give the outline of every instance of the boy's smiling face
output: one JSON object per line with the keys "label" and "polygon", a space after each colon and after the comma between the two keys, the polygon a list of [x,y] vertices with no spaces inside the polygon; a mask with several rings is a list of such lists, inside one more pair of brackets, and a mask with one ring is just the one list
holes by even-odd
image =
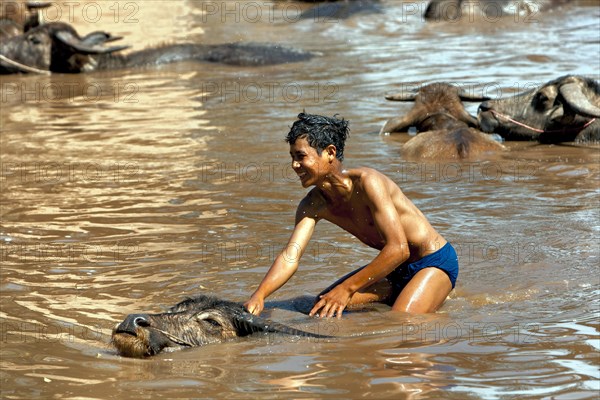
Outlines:
{"label": "boy's smiling face", "polygon": [[307,187],[318,184],[326,175],[330,167],[328,151],[324,150],[319,154],[316,149],[310,146],[306,138],[298,138],[294,144],[290,144],[290,154],[292,158],[292,167],[299,177],[303,187]]}

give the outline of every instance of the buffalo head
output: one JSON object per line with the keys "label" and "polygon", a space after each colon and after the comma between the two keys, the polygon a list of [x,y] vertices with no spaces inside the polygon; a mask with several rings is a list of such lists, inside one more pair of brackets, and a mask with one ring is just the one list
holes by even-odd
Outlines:
{"label": "buffalo head", "polygon": [[286,326],[248,313],[241,304],[223,300],[214,297],[201,295],[178,303],[165,313],[155,314],[132,314],[114,328],[112,334],[112,343],[120,354],[124,356],[141,358],[154,355],[169,349],[176,349],[202,346],[208,344],[222,342],[232,338],[245,336],[260,332],[270,332],[309,337],[326,337]]}
{"label": "buffalo head", "polygon": [[417,92],[404,92],[386,96],[386,100],[399,101],[414,101],[414,106],[404,117],[390,118],[385,124],[379,133],[387,133],[400,132],[414,126],[419,131],[426,131],[440,129],[449,129],[464,126],[478,127],[477,120],[466,111],[461,101],[480,101],[489,99],[488,97],[476,96],[468,93],[450,84],[444,83],[434,83],[422,86]]}
{"label": "buffalo head", "polygon": [[450,22],[465,21],[471,22],[475,19],[482,19],[485,21],[495,21],[502,17],[511,16],[519,16],[523,18],[534,15],[541,11],[557,7],[572,0],[521,0],[517,1],[513,0],[430,0],[424,13],[424,19],[431,21],[443,21]]}
{"label": "buffalo head", "polygon": [[415,127],[420,133],[406,142],[402,147],[402,157],[409,159],[462,159],[478,157],[491,153],[505,150],[504,146],[493,138],[474,128],[478,126],[477,120],[466,111],[462,101],[481,101],[489,98],[477,96],[468,93],[448,83],[434,83],[423,86],[416,92],[406,92],[386,96],[387,100],[402,101],[414,101],[414,106],[405,116],[389,119],[382,129],[380,133],[397,132],[403,131],[410,127]]}
{"label": "buffalo head", "polygon": [[600,141],[600,85],[592,79],[578,76],[568,75],[551,81],[536,89],[529,90],[515,96],[483,102],[479,107],[478,120],[483,131],[498,133],[508,140],[538,140],[542,142],[556,143],[570,141]]}
{"label": "buffalo head", "polygon": [[82,37],[68,24],[57,22],[42,25],[0,43],[0,73],[4,74],[19,72],[41,72],[46,71],[71,73],[94,69],[95,63],[93,55],[104,54],[122,50],[128,46],[120,46],[104,47],[103,44],[120,38],[104,32],[94,32]]}

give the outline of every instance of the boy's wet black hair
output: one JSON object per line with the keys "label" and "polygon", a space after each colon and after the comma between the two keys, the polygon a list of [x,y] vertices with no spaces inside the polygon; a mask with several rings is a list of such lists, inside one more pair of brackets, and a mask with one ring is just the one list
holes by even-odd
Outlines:
{"label": "boy's wet black hair", "polygon": [[344,154],[344,148],[345,142],[349,134],[348,121],[343,119],[338,119],[335,115],[331,117],[310,114],[303,112],[298,115],[298,120],[294,122],[290,130],[285,139],[289,144],[294,144],[298,138],[306,138],[310,146],[316,149],[319,154],[329,145],[332,144],[337,148],[336,158],[343,162]]}

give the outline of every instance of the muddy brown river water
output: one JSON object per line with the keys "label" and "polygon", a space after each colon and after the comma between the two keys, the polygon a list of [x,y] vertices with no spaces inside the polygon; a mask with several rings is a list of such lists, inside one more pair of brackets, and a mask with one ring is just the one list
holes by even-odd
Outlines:
{"label": "muddy brown river water", "polygon": [[[272,398],[483,398],[597,398],[600,387],[599,364],[600,148],[596,145],[546,145],[509,141],[507,154],[464,162],[412,162],[401,159],[399,148],[405,138],[377,134],[386,119],[408,110],[411,105],[385,102],[384,94],[414,85],[444,80],[495,96],[506,96],[570,72],[600,79],[600,6],[592,0],[526,19],[515,17],[458,24],[427,24],[414,10],[423,4],[382,0],[380,13],[362,14],[346,19],[297,19],[300,3],[195,1],[91,2],[54,3],[45,18],[72,21],[81,33],[104,29],[123,36],[136,49],[166,42],[276,42],[321,53],[305,63],[251,68],[187,62],[158,68],[123,70],[83,75],[2,76],[1,83],[1,327],[0,394],[5,399]],[[461,270],[456,288],[439,313],[423,316],[392,314],[380,306],[333,321],[310,319],[275,302],[318,292],[338,277],[368,262],[376,253],[326,221],[320,224],[296,276],[270,299],[266,315],[291,325],[342,337],[335,340],[303,340],[273,336],[251,338],[139,360],[121,358],[109,347],[110,331],[127,313],[162,310],[189,295],[208,292],[241,302],[250,295],[291,233],[295,207],[305,191],[292,171],[284,135],[301,110],[349,118],[352,132],[346,147],[346,166],[372,166],[391,176],[459,252]]]}

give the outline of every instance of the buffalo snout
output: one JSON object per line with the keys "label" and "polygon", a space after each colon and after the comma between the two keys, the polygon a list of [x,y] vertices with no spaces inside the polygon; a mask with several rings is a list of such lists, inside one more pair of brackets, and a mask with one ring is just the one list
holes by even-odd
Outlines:
{"label": "buffalo snout", "polygon": [[478,110],[477,117],[480,128],[483,132],[489,133],[493,133],[498,126],[498,122],[495,115],[494,115],[492,102],[488,100],[483,102],[479,105]]}
{"label": "buffalo snout", "polygon": [[488,100],[481,103],[478,108],[478,113],[488,111],[492,108],[491,104],[489,100]]}
{"label": "buffalo snout", "polygon": [[150,327],[150,317],[146,314],[129,314],[116,328],[115,333],[124,333],[133,335],[137,335],[137,329],[141,327]]}

